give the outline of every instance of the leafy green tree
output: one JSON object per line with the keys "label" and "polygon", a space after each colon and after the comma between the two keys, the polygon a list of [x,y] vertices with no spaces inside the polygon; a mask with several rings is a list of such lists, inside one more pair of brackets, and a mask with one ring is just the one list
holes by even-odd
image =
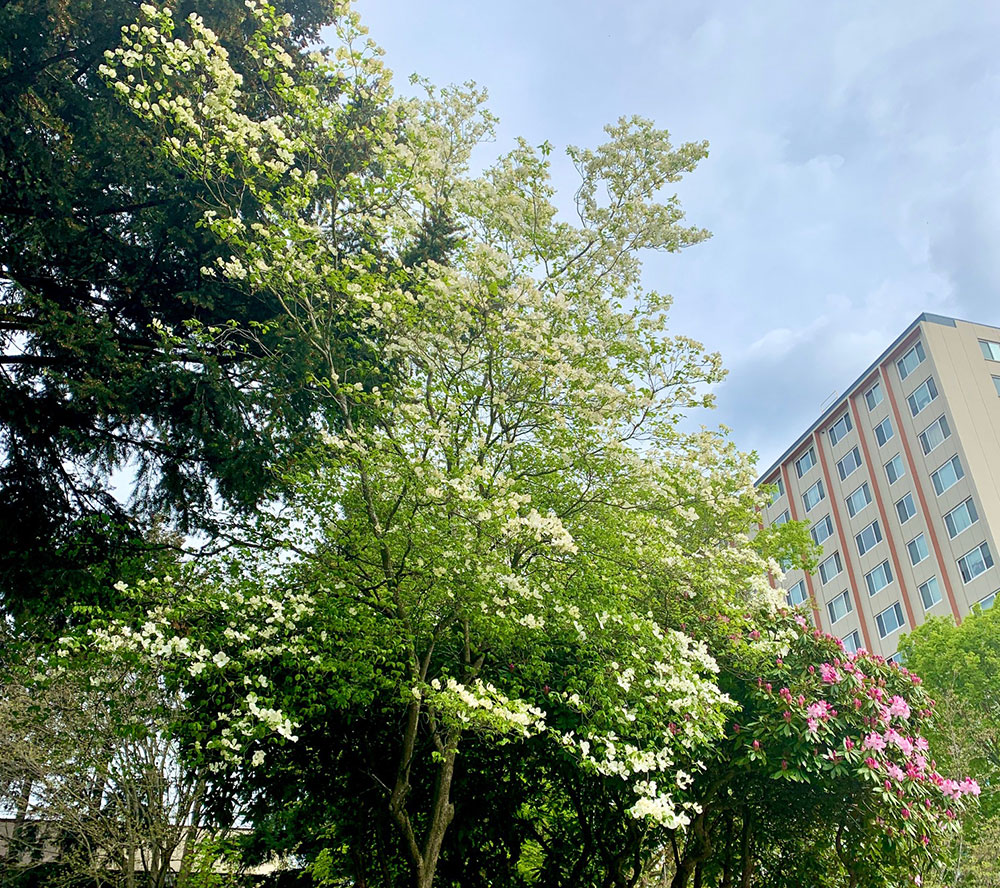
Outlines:
{"label": "leafy green tree", "polygon": [[[788,614],[768,580],[785,560],[813,561],[803,526],[752,533],[759,504],[751,463],[719,431],[681,432],[685,412],[712,403],[706,387],[722,378],[719,358],[666,326],[669,299],[640,286],[642,250],[681,250],[707,236],[688,224],[670,187],[706,154],[704,144],[672,145],[666,132],[639,118],[619,120],[598,149],[567,151],[580,174],[574,225],[559,217],[549,176],[549,147],[520,143],[479,176],[469,175],[469,154],[493,127],[476,88],[433,90],[417,101],[396,99],[378,52],[348,10],[338,20],[338,47],[303,73],[285,47],[290,20],[272,5],[250,1],[242,32],[271,116],[247,112],[243,79],[221,37],[199,16],[149,5],[97,72],[157,137],[181,175],[240,185],[212,190],[199,222],[218,239],[220,253],[197,270],[205,280],[273,293],[287,325],[310,355],[323,404],[312,449],[285,473],[289,494],[227,533],[244,544],[239,553],[127,591],[135,610],[103,614],[61,643],[68,655],[95,645],[105,656],[163,664],[163,685],[182,694],[189,708],[177,732],[191,761],[213,776],[209,796],[218,816],[249,804],[261,849],[297,851],[322,883],[633,885],[658,877],[673,884],[828,884],[890,886],[919,873],[951,822],[947,806],[977,789],[942,777],[924,755],[922,690],[906,674],[866,655],[853,658]],[[325,150],[339,139],[363,141],[369,163],[345,173]],[[356,108],[382,109],[357,124]],[[341,84],[338,102],[319,86]]]}
{"label": "leafy green tree", "polygon": [[997,862],[997,838],[1000,833],[1000,682],[1000,610],[990,609],[969,614],[958,627],[950,618],[931,618],[904,639],[901,647],[909,667],[922,676],[936,704],[932,732],[937,756],[943,767],[971,774],[984,786],[980,806],[965,819],[963,835],[955,839],[945,866],[932,884],[986,888],[1000,883],[1000,866]]}
{"label": "leafy green tree", "polygon": [[[97,70],[142,12],[132,0],[14,0],[0,8],[0,450],[0,537],[0,600],[7,613],[53,615],[67,602],[104,594],[146,540],[151,516],[189,532],[211,526],[216,505],[247,508],[275,487],[284,459],[311,438],[324,373],[315,353],[302,342],[274,290],[231,277],[213,280],[200,271],[230,253],[202,216],[224,194],[248,225],[262,212],[235,171],[182,170],[162,149],[160,129],[125,108]],[[369,163],[365,139],[350,136],[381,111],[343,92],[344,82],[315,75],[316,63],[306,49],[336,14],[332,0],[288,0],[279,6],[289,25],[274,39],[290,69],[315,92],[316,101],[340,107],[339,128],[310,152],[327,163],[329,187]],[[249,121],[266,122],[281,106],[255,57],[254,31],[246,27],[246,7],[237,0],[179,3],[178,14],[199,14],[212,29],[243,87],[236,102]],[[113,488],[134,475],[136,482],[132,504],[123,506]],[[350,349],[350,331],[330,329],[328,348]],[[356,253],[358,243],[333,235],[338,251]],[[319,226],[322,214],[315,205],[302,213]]]}
{"label": "leafy green tree", "polygon": [[10,834],[5,835],[1,867],[6,879],[32,881],[52,887],[88,884],[110,888],[165,888],[169,885],[186,888],[199,884],[203,845],[223,835],[205,821],[207,777],[183,758],[177,728],[186,713],[186,702],[176,690],[164,687],[157,658],[127,659],[82,649],[78,655],[53,657],[51,649],[27,644],[5,633],[0,663],[0,807],[15,813]]}

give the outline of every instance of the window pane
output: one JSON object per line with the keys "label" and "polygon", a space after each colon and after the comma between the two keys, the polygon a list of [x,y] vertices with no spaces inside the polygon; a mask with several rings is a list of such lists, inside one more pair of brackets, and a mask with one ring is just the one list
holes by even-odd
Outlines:
{"label": "window pane", "polygon": [[858,468],[861,466],[861,460],[859,448],[855,447],[844,457],[837,463],[838,471],[841,480],[844,480]]}
{"label": "window pane", "polygon": [[812,527],[810,531],[813,541],[818,545],[828,538],[833,534],[833,527],[830,515],[826,515]]}
{"label": "window pane", "polygon": [[923,383],[909,396],[908,401],[912,415],[915,416],[924,409],[936,398],[938,393],[933,378],[929,378]]}
{"label": "window pane", "polygon": [[878,522],[874,521],[855,536],[860,556],[863,555],[868,551],[875,547],[882,539],[882,534]]}
{"label": "window pane", "polygon": [[918,341],[897,363],[897,367],[901,380],[904,380],[918,365],[924,361],[925,355],[922,343]]}
{"label": "window pane", "polygon": [[830,436],[831,444],[836,444],[852,429],[852,425],[849,414],[845,413],[830,429]]}
{"label": "window pane", "polygon": [[876,382],[865,394],[865,399],[869,412],[882,402],[883,398],[882,388],[880,382]]}
{"label": "window pane", "polygon": [[941,594],[937,578],[933,577],[919,586],[919,590],[924,609],[928,610],[936,604],[941,601]]}
{"label": "window pane", "polygon": [[923,452],[927,455],[951,435],[950,428],[945,417],[941,416],[918,436],[920,441]]}
{"label": "window pane", "polygon": [[969,498],[945,515],[945,522],[950,538],[953,538],[978,521],[978,514],[973,500]]}
{"label": "window pane", "polygon": [[903,498],[896,503],[896,509],[901,525],[909,520],[916,512],[916,510],[911,493],[907,493]]}
{"label": "window pane", "polygon": [[790,588],[786,594],[786,599],[790,606],[797,606],[806,600],[807,595],[804,581],[800,581]]}
{"label": "window pane", "polygon": [[992,341],[988,341],[980,340],[980,346],[984,356],[987,360],[1000,361],[1000,343]]}
{"label": "window pane", "polygon": [[808,512],[813,508],[821,501],[825,498],[825,492],[823,486],[822,481],[817,481],[814,485],[807,490],[803,495],[803,501],[805,509]]}
{"label": "window pane", "polygon": [[842,564],[839,552],[836,552],[819,564],[819,570],[820,575],[823,585],[827,583],[842,571]]}
{"label": "window pane", "polygon": [[890,420],[887,416],[875,429],[876,438],[880,447],[893,437],[894,431]]}
{"label": "window pane", "polygon": [[993,559],[987,544],[983,543],[978,547],[965,555],[957,561],[964,581],[967,583],[993,566]]}
{"label": "window pane", "polygon": [[846,501],[849,513],[852,518],[859,512],[865,508],[872,500],[869,485],[865,482],[847,497]]}
{"label": "window pane", "polygon": [[958,458],[956,455],[932,474],[932,481],[936,492],[939,496],[964,477],[964,471]]}
{"label": "window pane", "polygon": [[795,461],[796,470],[799,478],[803,477],[816,463],[816,456],[812,447],[806,453]]}
{"label": "window pane", "polygon": [[828,611],[831,623],[835,623],[851,612],[852,608],[848,592],[845,590],[828,603]]}
{"label": "window pane", "polygon": [[912,565],[916,565],[928,557],[929,553],[926,541],[924,534],[921,533],[907,544],[907,548]]}
{"label": "window pane", "polygon": [[887,560],[885,561],[865,576],[866,584],[870,595],[874,595],[892,582],[893,577]]}
{"label": "window pane", "polygon": [[859,633],[855,629],[855,631],[841,639],[846,651],[850,653],[855,653],[860,649],[861,645]]}
{"label": "window pane", "polygon": [[902,610],[898,602],[876,616],[876,621],[878,626],[880,637],[884,638],[901,628],[903,625],[903,619]]}
{"label": "window pane", "polygon": [[905,469],[900,454],[896,454],[890,462],[885,465],[886,474],[890,484],[894,483],[905,475]]}

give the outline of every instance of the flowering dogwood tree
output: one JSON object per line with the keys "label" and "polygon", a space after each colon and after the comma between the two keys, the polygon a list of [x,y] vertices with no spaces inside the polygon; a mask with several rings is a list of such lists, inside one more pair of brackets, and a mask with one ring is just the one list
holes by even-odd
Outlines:
{"label": "flowering dogwood tree", "polygon": [[[288,317],[323,358],[330,411],[322,443],[290,478],[295,493],[251,526],[232,529],[247,547],[211,572],[137,593],[148,609],[139,620],[103,620],[90,636],[114,656],[166,656],[193,703],[187,747],[232,782],[313,859],[317,878],[353,871],[357,884],[394,883],[402,860],[419,888],[433,884],[459,809],[480,799],[459,794],[504,774],[474,771],[474,763],[524,761],[564,801],[559,816],[572,835],[625,835],[627,855],[585,838],[580,855],[550,868],[550,884],[571,884],[574,872],[610,885],[637,884],[649,859],[669,842],[678,847],[674,883],[682,886],[703,858],[699,837],[740,767],[757,769],[758,748],[716,774],[713,765],[732,755],[730,725],[747,718],[730,675],[787,657],[802,635],[779,615],[780,596],[769,583],[783,557],[811,558],[801,525],[750,535],[760,498],[752,486],[753,466],[720,432],[679,430],[683,413],[712,403],[708,387],[722,378],[719,358],[665,326],[669,299],[640,286],[640,251],[675,251],[704,239],[705,231],[686,226],[677,199],[661,193],[706,154],[702,143],[673,147],[666,132],[637,117],[607,127],[608,142],[594,150],[567,150],[580,175],[574,225],[560,218],[549,179],[549,147],[520,144],[477,177],[468,173],[469,154],[493,127],[476,89],[427,90],[422,101],[395,99],[377,54],[349,9],[340,18],[340,45],[320,72],[343,83],[342,102],[318,102],[314,84],[291,76],[287,57],[271,38],[287,25],[269,5],[248,0],[248,21],[279,112],[264,122],[249,119],[234,100],[242,86],[219,42],[197,17],[178,23],[170,9],[149,6],[101,70],[135,112],[163,124],[164,149],[183,170],[220,182],[203,221],[232,247],[232,257],[202,271],[280,292]],[[761,740],[788,729],[805,750],[833,731],[816,693],[788,721],[760,719]],[[518,815],[536,824],[536,867],[516,856],[521,878],[545,872],[544,832],[552,827],[538,790]],[[371,140],[376,160],[366,169],[344,171],[330,156],[341,132]],[[366,343],[364,358],[337,350],[335,331],[356,323]],[[343,122],[361,106],[376,109],[363,136]],[[902,693],[880,701],[900,726]],[[899,764],[881,749],[871,773]],[[258,207],[252,227],[242,221],[244,200]]]}

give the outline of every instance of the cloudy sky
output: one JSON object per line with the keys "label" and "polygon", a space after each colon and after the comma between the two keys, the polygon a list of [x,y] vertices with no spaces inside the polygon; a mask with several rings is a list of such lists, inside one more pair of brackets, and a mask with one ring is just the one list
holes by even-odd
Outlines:
{"label": "cloudy sky", "polygon": [[[719,407],[705,422],[727,424],[741,447],[758,451],[763,469],[810,424],[833,393],[846,387],[916,315],[925,310],[1000,326],[1000,3],[959,0],[891,0],[817,3],[798,0],[619,0],[618,4],[588,0],[359,0],[357,6],[402,86],[413,71],[441,84],[474,80],[489,89],[491,109],[501,117],[496,153],[520,136],[557,146],[600,144],[602,125],[623,115],[640,114],[671,130],[675,142],[708,139],[711,156],[678,188],[691,222],[711,229],[713,239],[678,256],[653,256],[646,264],[647,285],[674,295],[673,327],[721,352],[731,375],[718,391]],[[568,171],[557,169],[557,181],[572,193]]]}

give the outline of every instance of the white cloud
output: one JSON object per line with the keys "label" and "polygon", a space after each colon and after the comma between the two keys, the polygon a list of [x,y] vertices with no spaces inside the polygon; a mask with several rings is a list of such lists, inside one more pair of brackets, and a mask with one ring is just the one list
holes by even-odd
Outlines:
{"label": "white cloud", "polygon": [[675,295],[674,327],[721,351],[732,374],[719,389],[718,420],[732,427],[737,442],[775,456],[816,417],[825,398],[847,386],[919,312],[927,310],[1000,324],[1000,126],[991,110],[1000,105],[1000,6],[989,0],[811,4],[788,0],[758,2],[629,0],[623,4],[509,1],[499,5],[444,0],[426,5],[398,0],[359,0],[359,9],[387,50],[388,65],[405,73],[415,69],[441,83],[477,79],[487,86],[502,124],[499,148],[521,133],[536,142],[595,144],[605,122],[627,113],[645,114],[671,130],[678,141],[707,138],[713,146],[708,161],[677,188],[692,222],[711,228],[714,239],[678,256],[650,257],[647,283]]}

